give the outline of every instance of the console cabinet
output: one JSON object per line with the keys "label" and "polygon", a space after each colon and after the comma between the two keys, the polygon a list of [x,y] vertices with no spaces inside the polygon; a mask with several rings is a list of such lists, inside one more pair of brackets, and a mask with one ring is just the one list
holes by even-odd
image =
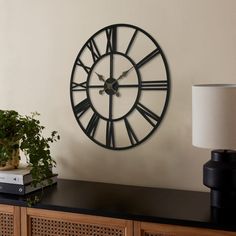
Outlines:
{"label": "console cabinet", "polygon": [[223,212],[212,212],[210,206],[210,198],[209,193],[190,191],[143,187],[120,185],[83,181],[58,179],[58,184],[44,190],[44,195],[40,202],[32,208],[28,208],[25,197],[4,194],[0,194],[0,236],[236,236],[236,213],[228,214],[220,214]]}

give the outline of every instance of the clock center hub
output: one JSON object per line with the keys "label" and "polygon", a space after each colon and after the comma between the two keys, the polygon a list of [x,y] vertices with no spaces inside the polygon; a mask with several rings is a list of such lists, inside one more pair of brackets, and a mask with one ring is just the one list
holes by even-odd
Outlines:
{"label": "clock center hub", "polygon": [[109,95],[113,95],[118,93],[117,92],[119,87],[119,85],[116,79],[112,78],[108,78],[105,82],[104,87],[105,92]]}

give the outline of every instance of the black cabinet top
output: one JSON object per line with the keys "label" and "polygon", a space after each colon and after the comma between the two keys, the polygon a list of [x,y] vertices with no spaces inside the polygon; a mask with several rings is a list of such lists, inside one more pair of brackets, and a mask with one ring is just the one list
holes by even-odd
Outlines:
{"label": "black cabinet top", "polygon": [[[71,180],[59,179],[57,184],[45,189],[43,198],[40,203],[33,207],[37,208],[64,211],[78,213],[103,216],[143,221],[182,225],[198,227],[216,228],[226,230],[236,231],[236,212],[234,216],[211,209],[209,193],[168,189],[143,187],[131,186],[112,184]],[[26,197],[22,197],[5,194],[0,194],[0,204],[9,204],[23,206],[27,206]]]}

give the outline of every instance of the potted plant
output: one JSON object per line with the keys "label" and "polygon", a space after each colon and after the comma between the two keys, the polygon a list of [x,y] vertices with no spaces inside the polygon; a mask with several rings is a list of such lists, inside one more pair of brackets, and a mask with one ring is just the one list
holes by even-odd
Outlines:
{"label": "potted plant", "polygon": [[31,167],[32,183],[34,186],[41,183],[45,179],[51,177],[52,173],[52,168],[56,163],[52,157],[50,153],[50,144],[60,139],[60,137],[56,131],[51,132],[50,136],[45,138],[43,135],[43,131],[45,127],[41,125],[39,120],[35,118],[40,114],[36,112],[29,116],[24,116],[13,110],[0,110],[0,170],[2,169],[17,168],[19,160],[19,149],[25,154],[27,162]]}

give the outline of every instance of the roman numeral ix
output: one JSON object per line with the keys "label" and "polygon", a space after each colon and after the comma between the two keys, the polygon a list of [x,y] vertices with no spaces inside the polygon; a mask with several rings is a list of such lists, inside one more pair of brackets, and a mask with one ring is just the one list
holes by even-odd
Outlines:
{"label": "roman numeral ix", "polygon": [[87,89],[86,85],[86,81],[81,83],[72,82],[72,91],[86,91],[86,87]]}

